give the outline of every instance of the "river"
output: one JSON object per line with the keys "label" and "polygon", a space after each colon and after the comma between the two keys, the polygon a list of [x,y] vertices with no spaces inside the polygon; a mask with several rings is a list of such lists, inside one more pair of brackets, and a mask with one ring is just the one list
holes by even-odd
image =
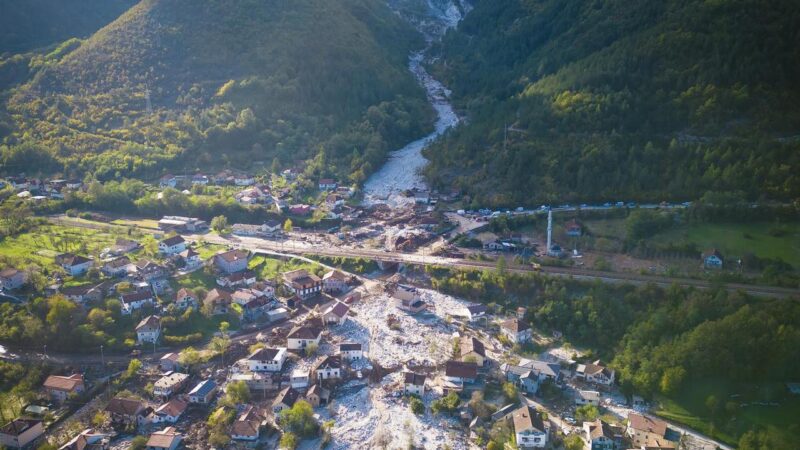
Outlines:
{"label": "river", "polygon": [[[420,173],[427,161],[422,154],[423,149],[449,129],[457,125],[460,121],[449,101],[449,91],[426,71],[423,65],[426,50],[412,53],[409,58],[409,69],[419,83],[425,90],[428,98],[437,115],[434,132],[408,144],[402,148],[391,153],[386,163],[368,179],[364,186],[364,205],[371,205],[382,203],[395,207],[411,204],[415,199],[404,196],[405,192],[412,189],[428,189]],[[453,0],[444,2],[428,0],[428,14],[423,17],[411,18],[411,22],[425,35],[429,43],[440,38],[448,28],[456,26],[462,17],[463,6],[456,6]]]}

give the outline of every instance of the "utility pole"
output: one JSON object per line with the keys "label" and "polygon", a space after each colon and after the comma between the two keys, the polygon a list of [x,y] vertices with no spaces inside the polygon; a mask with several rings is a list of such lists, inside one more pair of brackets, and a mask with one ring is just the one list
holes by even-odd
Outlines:
{"label": "utility pole", "polygon": [[148,115],[152,115],[153,110],[152,108],[150,92],[149,88],[147,84],[145,84],[145,93],[146,107],[146,111]]}
{"label": "utility pole", "polygon": [[547,243],[546,254],[550,255],[552,243],[552,210],[550,207],[548,210],[548,214],[547,237]]}
{"label": "utility pole", "polygon": [[43,351],[44,355],[44,359],[47,359],[48,358],[47,353],[47,346],[48,345],[44,344],[44,348]]}

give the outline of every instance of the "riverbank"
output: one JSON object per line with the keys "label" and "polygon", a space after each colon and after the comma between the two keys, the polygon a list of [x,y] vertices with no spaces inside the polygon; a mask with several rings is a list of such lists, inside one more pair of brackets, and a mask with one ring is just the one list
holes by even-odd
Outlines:
{"label": "riverbank", "polygon": [[[386,163],[368,179],[364,186],[364,204],[368,206],[381,203],[394,207],[400,207],[413,203],[415,199],[406,197],[404,193],[409,190],[425,190],[427,186],[420,173],[427,161],[422,154],[423,149],[451,128],[457,125],[460,121],[449,101],[449,92],[446,87],[427,72],[423,66],[427,49],[412,53],[409,59],[409,69],[419,83],[425,90],[428,98],[437,115],[437,119],[434,131],[428,135],[412,142],[400,149],[392,152]],[[435,8],[431,7],[429,21],[411,21],[424,34],[429,43],[441,38],[446,30],[457,25],[462,16],[458,7],[451,2],[446,8]],[[431,26],[431,20],[437,26]]]}

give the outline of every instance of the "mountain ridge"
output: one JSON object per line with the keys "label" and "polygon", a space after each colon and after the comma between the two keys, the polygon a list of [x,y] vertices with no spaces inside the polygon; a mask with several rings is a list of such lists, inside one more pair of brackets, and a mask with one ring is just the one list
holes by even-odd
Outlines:
{"label": "mountain ridge", "polygon": [[[7,104],[18,125],[7,142],[16,145],[26,136],[37,137],[71,171],[91,170],[99,164],[104,177],[116,173],[155,174],[165,160],[181,164],[250,164],[253,160],[289,162],[315,156],[320,147],[327,147],[332,167],[330,175],[352,176],[353,182],[364,178],[392,147],[424,132],[432,116],[423,93],[406,68],[408,53],[423,44],[418,34],[384,5],[364,0],[241,1],[217,0],[208,2],[143,0],[56,63],[41,70],[29,84],[19,89]],[[136,157],[128,164],[111,164],[108,152]],[[147,112],[145,92],[149,91],[153,114]],[[220,160],[219,148],[226,149],[225,161]]]}
{"label": "mountain ridge", "polygon": [[[695,199],[709,191],[727,191],[753,199],[763,196],[783,200],[800,198],[800,180],[788,168],[799,164],[797,143],[780,139],[800,131],[800,116],[794,106],[800,97],[797,45],[800,38],[792,26],[800,19],[800,7],[791,1],[765,2],[759,0],[634,2],[612,0],[555,2],[550,0],[475,1],[475,8],[435,51],[438,59],[431,69],[453,92],[454,103],[468,118],[467,123],[425,152],[431,163],[426,172],[430,181],[439,187],[465,189],[478,203],[508,206],[541,202],[611,200],[621,197],[644,201]],[[683,139],[695,135],[706,139]]]}

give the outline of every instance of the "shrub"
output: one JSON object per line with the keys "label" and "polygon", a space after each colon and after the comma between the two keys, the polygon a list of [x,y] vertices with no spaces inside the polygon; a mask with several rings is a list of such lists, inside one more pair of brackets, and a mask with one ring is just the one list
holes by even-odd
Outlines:
{"label": "shrub", "polygon": [[417,415],[421,415],[425,413],[425,408],[424,404],[420,399],[416,397],[412,397],[409,404],[410,408],[413,413]]}

